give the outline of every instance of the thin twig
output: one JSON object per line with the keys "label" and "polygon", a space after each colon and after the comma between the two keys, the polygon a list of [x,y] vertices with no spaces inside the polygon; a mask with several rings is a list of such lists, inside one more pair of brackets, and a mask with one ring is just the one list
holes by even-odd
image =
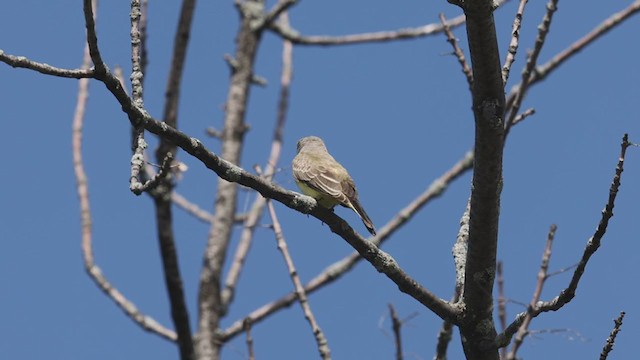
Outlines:
{"label": "thin twig", "polygon": [[402,344],[401,333],[402,321],[400,320],[394,307],[390,302],[388,305],[392,322],[392,329],[394,336],[395,345],[396,351],[396,360],[402,360],[403,358]]}
{"label": "thin twig", "polygon": [[577,267],[579,265],[577,264],[573,264],[573,265],[548,273],[547,276],[549,278],[566,272]]}
{"label": "thin twig", "polygon": [[180,208],[197,219],[203,222],[210,224],[213,218],[213,215],[207,211],[201,208],[196,204],[191,202],[183,196],[175,191],[173,191],[171,195],[172,202]]}
{"label": "thin twig", "polygon": [[[586,47],[622,23],[626,20],[640,11],[640,0],[636,0],[625,9],[612,15],[584,36],[575,42],[567,48],[556,55],[550,60],[542,65],[538,66],[531,74],[528,80],[528,87],[540,82],[551,74],[563,64]],[[516,84],[510,91],[508,96],[506,109],[510,109],[522,84]]]}
{"label": "thin twig", "polygon": [[244,322],[244,328],[246,339],[246,343],[248,351],[248,360],[255,360],[255,356],[253,344],[253,339],[251,333],[251,323],[250,319],[246,319]]}
{"label": "thin twig", "polygon": [[296,270],[292,259],[289,253],[282,229],[277,217],[272,201],[268,201],[267,206],[272,220],[275,237],[277,241],[277,246],[283,256],[295,289],[296,295],[304,313],[305,317],[309,323],[313,332],[321,358],[326,360],[331,358],[330,351],[326,337],[319,326],[308,302],[307,295],[301,282]]}
{"label": "thin twig", "polygon": [[[504,285],[504,279],[503,262],[499,261],[497,264],[497,275],[498,297],[497,301],[498,305],[498,315],[500,326],[501,326],[500,331],[504,331],[507,325],[506,320],[507,313],[506,312],[506,301]],[[501,358],[504,358],[505,353],[501,353]]]}
{"label": "thin twig", "polygon": [[587,34],[575,42],[566,49],[557,54],[550,60],[536,69],[531,75],[529,82],[531,84],[536,83],[544,79],[561,65],[589,45],[622,23],[626,20],[640,11],[640,0],[636,0],[622,11],[613,14]]}
{"label": "thin twig", "polygon": [[536,37],[534,49],[529,55],[524,69],[522,73],[522,78],[514,98],[513,102],[509,103],[510,107],[505,109],[505,111],[509,110],[509,114],[506,118],[505,127],[505,136],[508,134],[514,122],[515,118],[519,111],[523,101],[526,96],[530,83],[530,78],[532,73],[535,69],[539,55],[545,42],[548,33],[550,29],[551,22],[554,14],[557,9],[558,0],[550,0],[547,4],[547,10],[541,23],[538,28],[538,36]]}
{"label": "thin twig", "polygon": [[624,310],[614,321],[614,327],[606,341],[606,343],[602,351],[600,356],[600,360],[606,360],[609,354],[613,349],[617,335],[621,328],[625,314]]}
{"label": "thin twig", "polygon": [[472,71],[465,58],[465,56],[462,50],[459,46],[458,39],[454,35],[449,25],[447,24],[446,19],[443,13],[440,13],[439,16],[445,34],[448,42],[452,45],[454,53],[458,61],[467,80],[470,91],[472,88],[473,80],[473,76]]}
{"label": "thin twig", "polygon": [[[435,23],[413,28],[408,28],[389,31],[385,31],[339,36],[325,36],[321,35],[313,36],[308,36],[302,35],[296,30],[289,26],[285,26],[277,22],[274,22],[269,25],[269,29],[284,38],[297,45],[318,45],[323,46],[381,42],[418,38],[437,34],[444,31],[444,27],[440,24]],[[460,15],[448,21],[447,24],[451,27],[457,27],[463,24],[465,20],[464,15]]]}
{"label": "thin twig", "polygon": [[144,152],[147,146],[147,145],[144,139],[144,133],[143,129],[135,131],[137,134],[137,145],[132,156],[131,161],[130,191],[136,195],[141,195],[143,192],[155,189],[155,187],[159,185],[160,181],[166,179],[171,172],[171,165],[173,160],[173,156],[171,152],[166,153],[159,170],[152,178],[142,182],[138,179],[143,171],[145,165]]}
{"label": "thin twig", "polygon": [[597,251],[606,232],[610,220],[613,215],[613,209],[615,205],[615,201],[621,182],[621,177],[624,170],[624,162],[627,148],[632,145],[628,140],[628,134],[625,134],[622,139],[621,150],[617,164],[613,180],[609,190],[609,196],[605,207],[602,211],[601,219],[592,237],[588,240],[582,256],[574,272],[569,285],[550,301],[542,302],[538,303],[533,310],[518,314],[515,319],[502,333],[497,336],[496,341],[498,347],[506,346],[510,343],[511,339],[523,322],[528,314],[533,318],[544,312],[553,311],[557,311],[572,300],[575,296],[575,292],[583,275],[588,262],[592,255]]}
{"label": "thin twig", "polygon": [[520,0],[519,6],[516,13],[512,27],[512,35],[507,54],[502,70],[503,83],[506,86],[509,76],[510,70],[515,58],[519,44],[520,32],[521,25],[526,4],[527,4],[528,0]]}
{"label": "thin twig", "polygon": [[[177,337],[173,331],[164,327],[153,318],[144,314],[116,288],[107,280],[99,266],[95,264],[92,243],[92,222],[87,178],[82,157],[82,149],[83,127],[85,115],[85,110],[88,97],[88,91],[89,79],[80,79],[78,86],[78,96],[73,121],[73,134],[72,132],[74,169],[77,185],[77,190],[80,204],[82,237],[82,251],[85,269],[92,280],[115,304],[123,310],[125,314],[143,329],[170,341],[176,341]],[[91,61],[88,46],[85,46],[82,68],[89,68]],[[90,5],[95,9],[96,1]]]}
{"label": "thin twig", "polygon": [[29,59],[23,56],[16,56],[8,54],[1,50],[0,51],[0,61],[5,63],[15,68],[23,68],[33,70],[46,75],[50,75],[59,77],[80,79],[85,78],[90,78],[94,77],[94,71],[92,68],[68,69],[55,67],[45,63],[40,63]]}
{"label": "thin twig", "polygon": [[[273,178],[277,164],[280,158],[283,140],[283,134],[289,102],[289,95],[293,70],[292,60],[293,56],[293,48],[291,42],[283,39],[282,67],[281,76],[281,87],[270,155],[267,161],[264,175],[265,179],[270,180]],[[258,194],[244,223],[244,227],[231,265],[226,278],[225,287],[222,292],[221,300],[224,307],[228,307],[232,301],[235,293],[235,288],[240,276],[245,261],[251,246],[254,232],[257,224],[263,213],[266,203],[266,199]],[[281,14],[280,21],[288,24],[287,12]]]}
{"label": "thin twig", "polygon": [[511,350],[505,359],[511,360],[515,360],[517,352],[522,344],[529,331],[528,329],[532,318],[532,314],[537,305],[541,295],[547,276],[550,258],[552,253],[552,246],[557,226],[552,224],[548,233],[547,240],[541,263],[539,272],[537,278],[536,287],[533,295],[527,310],[527,313],[515,337],[515,340]]}
{"label": "thin twig", "polygon": [[535,114],[535,110],[534,108],[530,108],[521,113],[516,116],[513,122],[513,126],[514,125],[524,120],[528,117]]}

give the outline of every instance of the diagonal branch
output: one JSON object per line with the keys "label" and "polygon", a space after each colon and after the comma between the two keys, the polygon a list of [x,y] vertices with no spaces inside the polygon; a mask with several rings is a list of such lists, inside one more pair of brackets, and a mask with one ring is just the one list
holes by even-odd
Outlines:
{"label": "diagonal branch", "polygon": [[512,35],[507,54],[502,70],[503,83],[506,85],[512,65],[515,60],[516,53],[519,45],[520,31],[522,20],[526,4],[527,4],[528,0],[520,0],[520,1],[512,27]]}
{"label": "diagonal branch", "polygon": [[[612,15],[587,34],[559,53],[546,63],[539,66],[533,71],[528,81],[530,86],[540,82],[556,70],[563,64],[575,55],[623,22],[640,11],[640,0],[636,0],[625,9]],[[521,84],[517,84],[510,91],[507,102],[507,109],[512,104],[519,88]]]}
{"label": "diagonal branch", "polygon": [[529,88],[531,75],[536,66],[539,56],[549,31],[553,15],[557,9],[558,0],[550,0],[547,4],[547,10],[541,24],[538,26],[538,36],[536,37],[534,49],[529,55],[524,69],[522,73],[522,79],[516,92],[515,92],[513,101],[509,103],[508,111],[509,111],[505,126],[505,132],[508,134],[518,113]]}
{"label": "diagonal branch", "polygon": [[[603,210],[601,219],[593,235],[588,241],[582,256],[574,272],[571,280],[569,284],[560,294],[550,301],[542,302],[538,303],[530,313],[532,318],[536,317],[544,312],[553,311],[557,311],[573,299],[577,288],[590,258],[598,249],[605,234],[610,220],[613,215],[613,209],[615,205],[615,201],[621,182],[621,177],[624,170],[624,161],[627,148],[632,145],[628,140],[628,134],[625,134],[622,139],[621,150],[616,168],[615,174],[610,188],[608,200]],[[527,317],[528,312],[524,312],[517,315],[515,320],[506,328],[504,332],[497,336],[496,340],[497,346],[502,347],[507,346],[510,342],[512,337]]]}
{"label": "diagonal branch", "polygon": [[326,338],[323,332],[319,326],[312,311],[308,301],[307,295],[301,282],[296,270],[292,259],[289,253],[285,238],[272,201],[268,201],[267,205],[272,222],[273,229],[276,239],[278,248],[281,252],[283,256],[289,272],[291,279],[294,284],[295,292],[305,317],[309,323],[316,341],[317,347],[320,354],[321,358],[326,360],[331,359],[329,346]]}
{"label": "diagonal branch", "polygon": [[[433,200],[441,196],[447,189],[449,184],[471,169],[473,161],[473,152],[468,152],[462,159],[440,177],[432,182],[425,191],[399,212],[395,217],[379,230],[378,235],[370,241],[375,244],[379,245],[391,238],[393,234],[411,219],[422,208]],[[359,253],[355,252],[328,266],[319,274],[314,277],[305,287],[306,293],[312,293],[339,279],[363,259]],[[260,321],[279,310],[289,306],[295,302],[295,294],[290,293],[274,301],[264,305],[247,315],[254,322]],[[235,322],[221,334],[221,340],[227,341],[242,332],[242,320]]]}
{"label": "diagonal branch", "polygon": [[614,327],[606,341],[605,347],[604,346],[600,356],[600,360],[606,360],[609,354],[613,349],[614,344],[618,333],[620,330],[623,323],[623,319],[625,315],[624,310],[614,321]]}
{"label": "diagonal branch", "polygon": [[466,60],[463,52],[459,45],[458,41],[455,37],[449,25],[447,24],[446,19],[443,13],[440,13],[439,16],[441,23],[444,28],[444,33],[446,34],[447,40],[451,44],[453,48],[454,53],[458,61],[467,80],[468,86],[471,91],[473,84],[473,75],[471,69],[468,64]]}
{"label": "diagonal branch", "polygon": [[529,331],[528,329],[533,317],[531,316],[533,311],[537,305],[541,296],[544,285],[548,276],[548,271],[549,263],[552,252],[552,245],[557,227],[554,223],[550,228],[537,279],[535,290],[529,305],[523,322],[518,330],[513,346],[506,358],[508,360],[515,360],[517,352],[522,344]]}

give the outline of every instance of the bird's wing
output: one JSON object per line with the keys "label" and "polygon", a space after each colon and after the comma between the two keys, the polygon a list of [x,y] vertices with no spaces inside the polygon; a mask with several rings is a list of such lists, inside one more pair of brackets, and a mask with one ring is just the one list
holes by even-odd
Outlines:
{"label": "bird's wing", "polygon": [[317,165],[319,161],[315,161],[305,158],[308,154],[303,156],[297,156],[294,160],[292,166],[295,179],[304,183],[311,188],[317,191],[330,196],[336,199],[342,204],[347,205],[348,199],[343,192],[343,186],[339,179],[341,174],[336,173],[336,169],[346,172],[343,168],[339,167],[330,168],[323,165]]}

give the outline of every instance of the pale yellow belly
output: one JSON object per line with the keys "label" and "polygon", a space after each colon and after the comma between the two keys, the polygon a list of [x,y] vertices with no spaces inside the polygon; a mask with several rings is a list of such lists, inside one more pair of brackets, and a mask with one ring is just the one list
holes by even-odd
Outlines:
{"label": "pale yellow belly", "polygon": [[312,197],[317,200],[320,205],[326,208],[332,208],[341,203],[336,199],[328,195],[319,192],[302,182],[296,181],[297,186],[299,187],[304,194]]}

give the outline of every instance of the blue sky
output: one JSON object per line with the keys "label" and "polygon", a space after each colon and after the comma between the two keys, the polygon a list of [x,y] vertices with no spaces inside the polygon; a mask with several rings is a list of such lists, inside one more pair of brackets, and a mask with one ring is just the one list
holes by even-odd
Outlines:
{"label": "blue sky", "polygon": [[[84,272],[80,250],[79,212],[71,159],[71,123],[78,81],[50,77],[0,64],[0,101],[4,134],[4,176],[0,177],[0,312],[0,358],[105,359],[176,359],[176,346],[139,329],[100,292]],[[466,81],[443,35],[394,43],[325,48],[297,46],[294,50],[294,78],[281,169],[274,181],[293,190],[290,165],[297,139],[310,134],[323,137],[334,156],[346,166],[357,183],[363,205],[379,228],[473,147],[473,121]],[[617,160],[622,133],[629,132],[631,141],[640,142],[637,107],[640,51],[636,45],[640,24],[637,15],[582,52],[532,89],[522,108],[534,107],[538,113],[512,130],[505,150],[499,257],[505,264],[507,298],[526,303],[531,297],[549,224],[558,224],[551,271],[575,264],[599,220]],[[111,95],[98,82],[92,82],[86,120],[84,152],[94,224],[95,260],[110,280],[146,314],[171,327],[150,198],[129,193],[129,122]],[[640,197],[640,156],[636,148],[630,148],[613,220],[601,247],[590,262],[575,300],[559,312],[544,314],[534,321],[531,329],[564,331],[528,339],[519,354],[526,358],[592,358],[598,355],[619,311],[628,313],[611,358],[626,359],[636,354],[634,339],[640,334],[636,280],[640,255],[637,201]],[[364,262],[342,280],[310,296],[310,304],[336,359],[390,359],[394,353],[386,304],[393,303],[402,317],[417,313],[403,328],[406,359],[431,359],[441,321]],[[229,72],[222,55],[233,52],[237,18],[231,2],[201,2],[197,5],[180,103],[180,129],[204,142],[215,153],[219,143],[203,134],[208,125],[221,129]],[[470,189],[469,173],[454,183],[444,196],[429,205],[383,246],[417,280],[443,298],[450,298],[455,278],[451,250]],[[84,33],[80,1],[26,0],[2,4],[0,15],[0,50],[71,69],[81,63]],[[329,1],[302,1],[290,11],[291,24],[303,33],[338,35],[418,26],[436,21],[441,11],[450,19],[462,11],[444,1]],[[270,229],[259,229],[225,326],[293,289]],[[276,109],[281,58],[281,40],[267,32],[259,49],[256,72],[270,81],[267,88],[252,88],[247,121],[251,126],[242,160],[245,169],[267,161]],[[347,244],[314,219],[277,205],[277,210],[301,279],[306,282],[328,265],[353,251]],[[317,356],[311,332],[297,304],[256,325],[253,334],[258,359],[303,359]],[[160,118],[171,47],[180,3],[150,2],[149,61],[144,102],[150,114]],[[540,59],[543,63],[612,14],[631,4],[631,0],[593,3],[561,1]],[[195,325],[198,278],[208,227],[176,208],[176,239],[190,315]],[[98,35],[102,53],[109,66],[130,70],[129,2],[101,2],[98,13]],[[190,168],[178,186],[180,193],[207,210],[212,208],[216,176],[182,153],[178,154]],[[530,49],[546,4],[530,0],[523,23],[521,46],[507,90],[519,79],[526,49]],[[502,59],[507,49],[516,0],[495,13]],[[243,335],[225,346],[224,359],[247,358]],[[569,282],[569,273],[550,278],[542,295],[548,300]],[[360,232],[367,233],[355,215],[345,208],[336,210]],[[450,359],[463,358],[457,332],[450,346]],[[242,210],[252,203],[255,193],[240,192],[238,205]],[[454,30],[468,56],[464,29]],[[524,308],[509,303],[509,320]]]}

